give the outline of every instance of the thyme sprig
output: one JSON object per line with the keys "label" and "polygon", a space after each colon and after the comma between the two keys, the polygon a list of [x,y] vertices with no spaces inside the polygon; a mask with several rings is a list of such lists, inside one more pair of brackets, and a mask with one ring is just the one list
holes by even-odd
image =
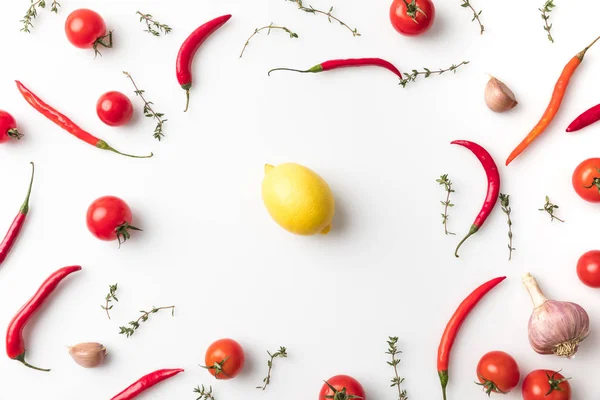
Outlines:
{"label": "thyme sprig", "polygon": [[451,72],[455,73],[458,68],[464,65],[469,64],[469,61],[464,61],[458,64],[453,64],[449,67],[445,69],[431,70],[427,68],[423,68],[423,71],[419,71],[414,68],[411,73],[405,72],[404,74],[405,78],[400,80],[400,85],[405,88],[408,83],[416,81],[416,80],[419,75],[423,75],[425,79],[428,78],[432,75],[441,75],[446,72]]}
{"label": "thyme sprig", "polygon": [[508,260],[510,261],[512,258],[512,252],[516,249],[512,247],[513,245],[513,240],[512,225],[511,214],[512,210],[510,206],[510,195],[500,193],[499,197],[500,199],[502,211],[507,215],[508,233],[509,242],[508,246],[509,250],[509,256]]}
{"label": "thyme sprig", "polygon": [[194,388],[194,393],[196,393],[199,395],[196,400],[215,400],[215,399],[212,393],[212,387],[211,385],[207,391],[204,385],[200,386],[202,387],[198,386],[197,388]]}
{"label": "thyme sprig", "polygon": [[288,356],[286,347],[280,346],[279,350],[275,353],[267,352],[270,358],[268,361],[268,371],[267,375],[263,380],[263,385],[255,388],[265,390],[270,383],[271,379],[271,374],[273,363],[274,358],[287,358]]}
{"label": "thyme sprig", "polygon": [[251,36],[247,39],[241,52],[239,58],[242,58],[244,53],[252,38],[263,30],[267,30],[267,35],[271,35],[270,34],[272,30],[281,30],[289,34],[289,38],[298,38],[298,34],[297,34],[286,27],[282,26],[275,26],[272,21],[268,26],[264,26],[260,28],[256,28]]}
{"label": "thyme sprig", "polygon": [[554,210],[559,208],[559,206],[552,203],[551,202],[548,196],[545,197],[546,202],[543,208],[539,209],[539,211],[543,211],[547,212],[550,216],[551,217],[551,221],[552,223],[555,219],[561,222],[565,222],[565,221],[559,218],[554,215]]}
{"label": "thyme sprig", "polygon": [[[30,33],[32,28],[34,27],[32,22],[38,15],[38,8],[41,9],[46,8],[46,0],[31,0],[31,3],[24,16],[22,20],[19,21],[23,23],[23,27],[21,29],[22,32]],[[61,5],[57,0],[53,0],[51,4],[50,11],[57,14],[58,10]]]}
{"label": "thyme sprig", "polygon": [[147,14],[137,11],[136,14],[140,16],[140,22],[145,22],[148,28],[143,31],[147,32],[155,36],[161,36],[161,32],[166,35],[172,32],[172,28],[166,24],[162,24],[154,18],[151,14]]}
{"label": "thyme sprig", "polygon": [[101,305],[102,309],[104,309],[105,310],[109,320],[111,319],[109,311],[110,310],[112,309],[114,305],[109,305],[113,300],[117,302],[119,301],[116,295],[117,290],[118,286],[118,282],[113,285],[109,285],[109,293],[106,295],[105,300],[105,305]]}
{"label": "thyme sprig", "polygon": [[326,12],[322,10],[316,9],[311,5],[308,5],[308,7],[304,6],[303,1],[301,0],[285,0],[290,1],[295,3],[298,5],[298,9],[305,12],[315,14],[319,14],[323,15],[327,17],[330,23],[334,20],[347,29],[350,30],[354,37],[361,36],[361,35],[356,28],[352,28],[344,22],[339,19],[332,14],[334,9],[332,5],[329,10]]}
{"label": "thyme sprig", "polygon": [[448,213],[448,208],[455,206],[450,200],[450,195],[456,191],[452,189],[452,181],[448,177],[448,173],[440,176],[441,177],[435,181],[440,185],[443,185],[446,192],[446,201],[439,201],[444,207],[444,213],[442,213],[442,222],[444,226],[444,230],[446,235],[455,235],[455,233],[448,231],[447,227],[447,223],[449,218]]}
{"label": "thyme sprig", "polygon": [[132,77],[128,72],[123,71],[124,75],[128,77],[133,85],[135,89],[134,93],[142,99],[144,103],[143,114],[144,112],[145,117],[153,118],[158,122],[153,133],[154,138],[160,141],[164,136],[163,129],[164,123],[169,120],[163,118],[165,114],[155,112],[152,106],[154,103],[146,100],[144,96],[145,90],[140,90]]}
{"label": "thyme sprig", "polygon": [[140,326],[141,323],[146,322],[151,314],[155,314],[161,310],[171,309],[172,315],[174,317],[174,312],[175,306],[155,307],[153,305],[152,310],[148,311],[141,310],[142,315],[136,320],[128,323],[129,326],[121,326],[119,334],[125,334],[127,338],[131,337]]}
{"label": "thyme sprig", "polygon": [[396,387],[398,391],[398,400],[408,400],[407,391],[402,389],[400,385],[404,382],[404,378],[401,378],[398,373],[398,366],[401,361],[397,356],[402,353],[397,347],[398,337],[389,337],[389,340],[387,342],[389,347],[386,353],[391,356],[391,361],[388,361],[387,364],[393,367],[395,376],[391,379],[391,383],[390,387]]}
{"label": "thyme sprig", "polygon": [[464,8],[469,8],[472,10],[473,14],[472,22],[476,20],[480,27],[480,33],[482,36],[485,30],[484,26],[481,21],[480,18],[482,11],[477,12],[470,2],[469,0],[461,0],[464,2],[460,5]]}
{"label": "thyme sprig", "polygon": [[539,8],[539,11],[542,13],[541,16],[544,21],[544,29],[547,33],[548,40],[554,44],[554,40],[551,34],[552,25],[553,24],[549,23],[550,14],[555,6],[555,5],[552,0],[547,0],[542,8]]}

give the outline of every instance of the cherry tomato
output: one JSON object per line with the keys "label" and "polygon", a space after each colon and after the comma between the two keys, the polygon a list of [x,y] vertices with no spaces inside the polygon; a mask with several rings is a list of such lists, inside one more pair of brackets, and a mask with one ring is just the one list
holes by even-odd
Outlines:
{"label": "cherry tomato", "polygon": [[600,158],[591,158],[584,161],[576,167],[572,177],[572,182],[575,192],[583,199],[589,202],[600,202]]}
{"label": "cherry tomato", "polygon": [[571,400],[571,388],[569,382],[560,373],[549,370],[536,370],[527,375],[523,382],[522,389],[522,394],[523,400]]}
{"label": "cherry tomato", "polygon": [[240,344],[234,340],[230,339],[220,339],[210,345],[206,352],[205,359],[205,368],[217,379],[224,380],[231,379],[238,375],[244,364],[245,359],[244,352]]}
{"label": "cherry tomato", "polygon": [[600,250],[594,250],[586,252],[582,255],[578,261],[577,266],[577,274],[581,282],[590,287],[595,288],[600,288]]}
{"label": "cherry tomato", "polygon": [[105,196],[97,199],[90,205],[87,211],[87,226],[90,232],[97,238],[101,240],[108,241],[119,240],[119,245],[130,238],[129,230],[141,230],[131,225],[132,217],[132,213],[130,207],[120,198],[113,196]]}
{"label": "cherry tomato", "polygon": [[72,12],[67,18],[65,25],[65,30],[68,40],[76,47],[84,49],[95,48],[104,37],[107,36],[107,30],[106,25],[102,17],[94,11],[87,9],[79,9]]}
{"label": "cherry tomato", "polygon": [[18,132],[17,128],[16,120],[7,112],[0,110],[0,143],[4,143],[8,141],[12,138],[16,139],[20,139],[23,135]]}
{"label": "cherry tomato", "polygon": [[518,385],[520,378],[520,374],[518,366],[514,358],[505,352],[499,351],[492,351],[484,355],[478,363],[476,372],[480,383],[484,388],[485,391],[489,396],[492,392],[497,393],[508,393]]}
{"label": "cherry tomato", "polygon": [[102,95],[97,102],[96,109],[98,117],[106,124],[110,126],[121,126],[127,124],[130,120],[133,114],[133,106],[129,98],[125,95],[116,91],[111,91]]}
{"label": "cherry tomato", "polygon": [[435,6],[431,0],[394,0],[390,9],[390,19],[393,26],[399,33],[408,36],[416,36],[422,34],[430,29],[434,22],[435,18]]}
{"label": "cherry tomato", "polygon": [[[342,398],[348,398],[348,396],[356,396],[364,400],[366,400],[365,392],[361,384],[355,379],[346,375],[338,375],[329,379],[322,387],[319,396],[319,400],[324,400]],[[333,397],[338,393],[344,393],[346,396]]]}

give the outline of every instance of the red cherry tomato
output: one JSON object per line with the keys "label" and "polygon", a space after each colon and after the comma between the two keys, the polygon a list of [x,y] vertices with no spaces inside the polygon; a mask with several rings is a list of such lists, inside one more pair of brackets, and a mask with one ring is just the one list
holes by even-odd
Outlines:
{"label": "red cherry tomato", "polygon": [[590,287],[595,288],[600,288],[600,250],[594,250],[586,252],[582,255],[578,261],[577,266],[577,274],[581,282]]}
{"label": "red cherry tomato", "polygon": [[523,400],[571,400],[571,388],[569,382],[560,373],[549,370],[536,370],[527,375],[523,382],[522,389],[522,394]]}
{"label": "red cherry tomato", "polygon": [[65,30],[68,40],[76,47],[84,49],[95,48],[99,43],[107,34],[107,30],[106,25],[102,17],[94,11],[87,9],[79,9],[72,12],[67,18],[65,25]]}
{"label": "red cherry tomato", "polygon": [[141,230],[131,225],[132,217],[132,213],[130,207],[120,198],[113,196],[105,196],[97,199],[89,206],[87,213],[87,226],[90,232],[97,238],[101,240],[108,241],[119,240],[119,245],[130,238],[129,230]]}
{"label": "red cherry tomato", "polygon": [[430,29],[434,22],[435,18],[435,6],[431,0],[394,0],[390,9],[390,19],[393,26],[399,33],[408,36],[414,36],[422,34]]}
{"label": "red cherry tomato", "polygon": [[0,143],[8,142],[11,138],[20,139],[23,135],[18,132],[17,127],[16,120],[7,112],[0,110]]}
{"label": "red cherry tomato", "polygon": [[216,379],[223,380],[231,379],[238,375],[243,367],[245,359],[244,351],[239,343],[231,339],[220,339],[210,345],[206,352],[205,359],[205,367]]}
{"label": "red cherry tomato", "polygon": [[96,109],[98,117],[106,124],[110,126],[121,126],[127,124],[130,120],[133,114],[133,106],[129,98],[125,95],[116,91],[111,91],[102,95],[97,102]]}
{"label": "red cherry tomato", "polygon": [[514,358],[505,352],[499,351],[493,351],[484,355],[478,363],[476,372],[480,383],[484,388],[485,391],[489,396],[492,392],[497,393],[508,393],[518,385],[520,378],[520,374],[518,366]]}
{"label": "red cherry tomato", "polygon": [[355,379],[346,375],[338,375],[329,379],[322,387],[319,396],[319,400],[327,400],[337,398],[339,397],[333,397],[338,393],[345,392],[346,397],[342,396],[338,398],[348,398],[348,396],[356,396],[364,400],[366,400],[365,392],[361,384]]}
{"label": "red cherry tomato", "polygon": [[589,202],[600,202],[600,158],[591,158],[584,161],[576,167],[572,177],[572,182],[575,192],[583,199]]}

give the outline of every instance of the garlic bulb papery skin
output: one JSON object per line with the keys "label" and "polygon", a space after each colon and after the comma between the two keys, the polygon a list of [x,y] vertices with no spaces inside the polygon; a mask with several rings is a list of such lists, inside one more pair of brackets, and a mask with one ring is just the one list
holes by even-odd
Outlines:
{"label": "garlic bulb papery skin", "polygon": [[578,349],[579,345],[589,334],[589,317],[586,311],[580,306],[574,303],[549,300],[543,294],[536,280],[531,274],[527,273],[523,278],[523,282],[533,302],[534,309],[529,321],[528,331],[530,344],[535,351],[540,354],[554,354],[558,356],[570,358],[574,356]]}
{"label": "garlic bulb papery skin", "polygon": [[77,364],[85,368],[93,368],[102,364],[106,358],[107,352],[105,347],[99,343],[87,342],[89,343],[81,343],[71,347],[69,347],[69,353]]}

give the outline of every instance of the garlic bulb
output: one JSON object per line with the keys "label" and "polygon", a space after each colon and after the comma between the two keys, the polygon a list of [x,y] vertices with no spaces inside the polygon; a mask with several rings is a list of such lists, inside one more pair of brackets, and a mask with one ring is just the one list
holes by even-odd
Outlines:
{"label": "garlic bulb", "polygon": [[500,113],[507,111],[515,107],[518,103],[513,92],[503,82],[491,76],[485,88],[485,102],[492,111]]}
{"label": "garlic bulb", "polygon": [[102,364],[107,354],[106,349],[102,344],[96,343],[81,343],[76,345],[69,348],[69,353],[75,361],[76,363],[85,368],[93,368],[98,366]]}
{"label": "garlic bulb", "polygon": [[548,300],[541,291],[536,280],[531,274],[527,273],[523,278],[523,282],[533,302],[534,308],[529,321],[528,331],[530,344],[535,351],[540,354],[554,354],[561,357],[571,357],[577,352],[579,344],[589,335],[589,317],[586,311],[580,306],[574,303]]}

